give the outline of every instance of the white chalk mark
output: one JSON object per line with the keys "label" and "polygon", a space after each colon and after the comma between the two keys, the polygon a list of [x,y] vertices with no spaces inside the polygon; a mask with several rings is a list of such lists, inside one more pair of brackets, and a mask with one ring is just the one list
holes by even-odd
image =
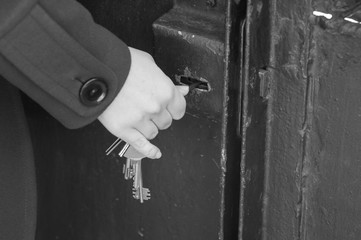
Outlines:
{"label": "white chalk mark", "polygon": [[327,19],[332,19],[333,15],[332,17],[332,14],[322,12],[318,11],[313,11],[313,15],[318,16],[325,17]]}
{"label": "white chalk mark", "polygon": [[343,19],[352,23],[354,23],[361,24],[361,22],[360,22],[356,20],[351,18],[346,17]]}

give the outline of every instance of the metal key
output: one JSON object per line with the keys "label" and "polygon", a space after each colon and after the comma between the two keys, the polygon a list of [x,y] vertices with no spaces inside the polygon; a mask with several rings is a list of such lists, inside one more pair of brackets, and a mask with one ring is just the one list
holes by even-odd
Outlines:
{"label": "metal key", "polygon": [[123,146],[123,147],[119,153],[120,158],[121,157],[125,157],[126,159],[126,163],[123,167],[124,178],[127,180],[129,179],[133,179],[134,181],[134,177],[136,174],[136,167],[135,163],[140,160],[145,156],[143,155],[137,151],[127,143]]}
{"label": "metal key", "polygon": [[144,200],[149,200],[151,197],[150,192],[148,188],[142,188],[143,191],[141,195],[139,194],[140,190],[140,188],[136,189],[133,189],[133,198],[138,199],[140,199],[140,201],[142,204]]}
{"label": "metal key", "polygon": [[122,157],[126,157],[128,162],[129,160],[132,171],[134,171],[133,182],[133,196],[135,199],[139,199],[142,204],[145,200],[149,200],[150,198],[150,191],[148,188],[144,188],[143,185],[142,173],[141,166],[141,161],[144,157],[144,155],[135,150],[132,146],[125,146],[126,150],[121,152],[119,155]]}
{"label": "metal key", "polygon": [[123,140],[119,138],[118,137],[106,151],[105,150],[106,155],[108,155],[113,151],[114,151],[115,148],[122,142],[123,142]]}
{"label": "metal key", "polygon": [[143,182],[141,168],[141,161],[137,160],[136,160],[132,162],[133,166],[134,166],[135,172],[133,187],[133,196],[135,199],[139,199],[142,203],[145,200],[149,200],[150,198],[150,192],[148,188],[144,188],[143,186]]}
{"label": "metal key", "polygon": [[[143,187],[143,183],[141,167],[141,161],[145,156],[137,151],[131,146],[127,142],[123,147],[119,153],[119,157],[126,157],[126,162],[123,166],[123,172],[125,180],[133,179],[133,198],[139,199],[142,204],[146,200],[150,200],[150,190]],[[117,148],[117,147],[122,141],[119,137],[106,151],[106,155],[108,155]]]}
{"label": "metal key", "polygon": [[127,181],[128,180],[134,177],[134,169],[132,168],[131,161],[130,159],[126,159],[126,164],[123,165],[123,171],[124,177]]}
{"label": "metal key", "polygon": [[[133,177],[134,173],[133,169],[131,167],[130,163],[130,159],[127,159],[125,164],[123,166],[123,170],[124,178],[127,180]],[[117,138],[108,148],[105,152],[107,156],[108,155],[116,149],[119,145],[119,144],[123,142],[123,140],[119,138]],[[119,154],[121,157],[126,152],[130,145],[129,144],[125,144],[121,150]]]}

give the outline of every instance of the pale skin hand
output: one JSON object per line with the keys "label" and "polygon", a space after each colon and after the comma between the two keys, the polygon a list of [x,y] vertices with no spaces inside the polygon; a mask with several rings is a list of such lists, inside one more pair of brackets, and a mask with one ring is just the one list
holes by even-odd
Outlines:
{"label": "pale skin hand", "polygon": [[121,90],[114,100],[97,119],[107,128],[109,132],[127,142],[140,152],[149,158],[161,158],[161,150],[157,147],[148,141],[157,136],[159,130],[167,129],[171,124],[173,119],[178,120],[184,116],[186,107],[185,96],[189,91],[188,87],[182,86],[175,86],[172,82],[158,67],[151,56],[147,53],[133,48],[129,48],[131,56],[131,66],[129,74]]}

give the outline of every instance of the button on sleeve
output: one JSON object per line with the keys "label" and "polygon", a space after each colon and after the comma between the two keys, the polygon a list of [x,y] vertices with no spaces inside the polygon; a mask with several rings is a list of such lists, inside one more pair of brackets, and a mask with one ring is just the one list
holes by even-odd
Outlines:
{"label": "button on sleeve", "polygon": [[81,101],[84,105],[89,106],[95,106],[99,104],[106,98],[108,90],[106,82],[102,79],[97,77],[90,79],[84,83],[80,90],[79,95]]}

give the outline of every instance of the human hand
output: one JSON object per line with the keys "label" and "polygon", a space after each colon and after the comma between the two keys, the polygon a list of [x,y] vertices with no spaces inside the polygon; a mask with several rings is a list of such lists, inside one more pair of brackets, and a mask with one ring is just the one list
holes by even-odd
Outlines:
{"label": "human hand", "polygon": [[186,86],[175,86],[172,82],[161,70],[155,63],[151,55],[145,52],[129,47],[132,61],[129,74],[122,88],[113,101],[97,119],[114,135],[132,145],[135,149],[149,158],[161,158],[161,153],[160,149],[148,141],[156,137],[159,131],[168,128],[171,124],[173,119],[178,120],[184,116],[186,107],[186,102],[184,97],[190,89]]}

